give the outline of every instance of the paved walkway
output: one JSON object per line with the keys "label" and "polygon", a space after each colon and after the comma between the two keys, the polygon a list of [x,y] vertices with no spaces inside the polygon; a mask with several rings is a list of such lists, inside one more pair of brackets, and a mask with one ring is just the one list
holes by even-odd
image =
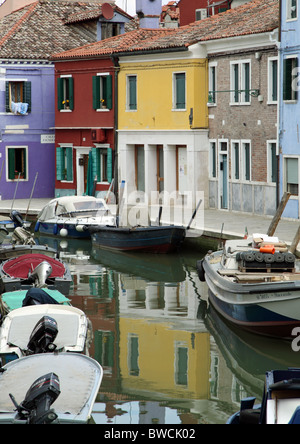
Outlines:
{"label": "paved walkway", "polygon": [[[229,211],[209,209],[202,212],[202,214],[197,215],[195,223],[192,225],[193,229],[188,233],[193,237],[197,237],[202,234],[208,236],[219,238],[223,225],[223,238],[238,237],[243,237],[247,228],[248,234],[259,233],[266,233],[272,220],[272,217],[257,216],[243,213],[227,212]],[[24,214],[28,210],[28,214],[31,218],[38,214],[39,212],[50,199],[45,198],[43,199],[32,199],[29,208],[28,207],[29,199],[24,199],[6,200],[0,200],[0,215],[9,215],[13,203],[13,209],[17,210]],[[287,243],[291,243],[299,227],[300,221],[285,219],[281,219],[276,230],[275,235]]]}

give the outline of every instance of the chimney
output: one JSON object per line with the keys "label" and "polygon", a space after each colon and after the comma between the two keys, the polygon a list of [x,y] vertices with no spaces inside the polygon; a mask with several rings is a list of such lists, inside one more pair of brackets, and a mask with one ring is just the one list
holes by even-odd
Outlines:
{"label": "chimney", "polygon": [[162,10],[162,0],[136,0],[136,12],[139,18],[140,22],[140,28],[147,28],[154,29],[159,28],[160,21],[160,17]]}

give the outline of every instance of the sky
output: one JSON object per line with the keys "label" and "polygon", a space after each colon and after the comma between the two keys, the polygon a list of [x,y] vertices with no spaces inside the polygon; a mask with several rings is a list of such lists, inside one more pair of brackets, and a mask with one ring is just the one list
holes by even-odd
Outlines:
{"label": "sky", "polygon": [[[136,12],[135,8],[136,2],[135,0],[116,0],[116,3],[119,7],[128,12],[128,14],[132,15],[134,16]],[[167,4],[170,0],[162,0],[162,5],[163,5]],[[127,6],[127,11],[126,8],[126,4]]]}

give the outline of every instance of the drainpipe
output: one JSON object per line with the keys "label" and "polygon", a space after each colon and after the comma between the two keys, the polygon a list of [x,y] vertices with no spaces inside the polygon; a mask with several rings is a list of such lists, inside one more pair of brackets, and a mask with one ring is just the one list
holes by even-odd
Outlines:
{"label": "drainpipe", "polygon": [[119,58],[113,55],[111,56],[114,66],[114,122],[114,157],[113,155],[114,163],[114,173],[113,175],[114,179],[113,190],[112,190],[114,194],[116,199],[117,204],[119,199],[118,196],[118,74],[120,69],[119,62]]}

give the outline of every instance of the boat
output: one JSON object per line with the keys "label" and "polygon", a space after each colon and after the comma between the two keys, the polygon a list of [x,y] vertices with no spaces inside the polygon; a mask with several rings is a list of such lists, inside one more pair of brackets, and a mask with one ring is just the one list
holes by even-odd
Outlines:
{"label": "boat", "polygon": [[0,328],[0,357],[7,362],[25,356],[33,354],[51,352],[75,352],[88,354],[88,350],[90,345],[90,340],[92,336],[91,325],[83,311],[70,305],[51,304],[27,305],[10,311],[4,318]]}
{"label": "boat", "polygon": [[300,424],[300,368],[294,368],[292,369],[274,370],[266,372],[265,385],[261,404],[255,404],[256,398],[252,397],[246,398],[241,401],[240,410],[228,419],[227,424],[239,424],[243,425],[256,424]]}
{"label": "boat", "polygon": [[97,361],[85,355],[71,352],[64,353],[49,353],[37,354],[20,358],[10,362],[0,368],[0,424],[7,424],[86,424],[90,420],[94,403],[100,387],[103,375],[103,369]]}
{"label": "boat", "polygon": [[214,252],[210,252],[202,259],[198,261],[196,266],[199,279],[207,282],[209,301],[220,315],[228,321],[239,327],[258,334],[290,339],[294,328],[300,326],[300,281],[299,260],[287,249],[286,245],[273,236],[260,235],[256,233],[251,237],[245,239],[227,240],[223,248]]}
{"label": "boat", "polygon": [[93,245],[106,249],[115,250],[126,252],[131,251],[135,251],[151,253],[168,253],[176,251],[182,244],[186,235],[186,229],[182,226],[167,225],[165,226],[149,226],[145,227],[139,226],[134,227],[96,226],[84,227],[91,235]]}
{"label": "boat", "polygon": [[56,236],[79,238],[90,238],[89,231],[83,231],[82,226],[105,225],[115,225],[115,218],[112,214],[104,199],[96,198],[92,196],[66,196],[53,199],[42,209],[37,218],[34,231],[39,233]]}
{"label": "boat", "polygon": [[37,287],[47,287],[51,289],[56,289],[67,295],[69,294],[70,286],[72,281],[72,277],[69,268],[64,262],[59,259],[41,254],[32,252],[13,257],[0,263],[0,292],[5,292],[23,289],[28,289],[34,286]]}

